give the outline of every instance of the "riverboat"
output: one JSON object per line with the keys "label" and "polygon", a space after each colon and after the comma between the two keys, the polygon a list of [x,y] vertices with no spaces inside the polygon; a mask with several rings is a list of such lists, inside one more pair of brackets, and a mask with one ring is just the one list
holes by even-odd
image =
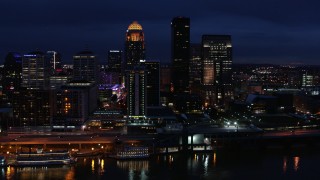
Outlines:
{"label": "riverboat", "polygon": [[41,150],[36,152],[20,153],[17,156],[15,164],[17,166],[37,166],[56,165],[66,165],[74,163],[75,161],[70,155],[68,151],[41,152],[43,151]]}

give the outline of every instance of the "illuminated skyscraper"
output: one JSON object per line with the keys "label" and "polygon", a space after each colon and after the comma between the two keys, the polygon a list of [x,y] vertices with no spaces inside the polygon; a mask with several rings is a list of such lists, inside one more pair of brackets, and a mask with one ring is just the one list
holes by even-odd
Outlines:
{"label": "illuminated skyscraper", "polygon": [[171,77],[173,85],[174,91],[175,92],[183,92],[188,91],[189,83],[189,59],[190,51],[189,53],[190,45],[190,20],[189,18],[181,17],[177,17],[172,20],[171,25],[171,29],[172,61],[172,73]]}
{"label": "illuminated skyscraper", "polygon": [[232,79],[231,75],[232,71],[231,67],[232,65],[232,51],[231,36],[227,35],[202,35],[202,57],[203,63],[202,74],[202,81],[204,93],[205,100],[208,105],[212,105],[223,106],[229,101],[233,98]]}
{"label": "illuminated skyscraper", "polygon": [[97,82],[98,78],[98,64],[97,59],[93,52],[86,50],[84,51],[82,51],[77,54],[73,56],[73,80],[85,80],[91,82]]}
{"label": "illuminated skyscraper", "polygon": [[126,77],[127,98],[127,113],[129,117],[134,117],[143,118],[146,114],[146,72],[143,68],[137,67],[133,68],[135,69],[129,70],[128,70],[126,74],[127,78]]}
{"label": "illuminated skyscraper", "polygon": [[18,93],[15,93],[13,100],[13,115],[14,121],[12,126],[43,126],[50,125],[50,95],[49,86],[50,66],[50,62],[47,54],[39,51],[36,51],[23,55],[22,60],[22,86]]}
{"label": "illuminated skyscraper", "polygon": [[145,48],[144,35],[142,27],[139,23],[135,21],[131,24],[130,24],[126,33],[125,53],[125,69],[129,69],[135,66],[140,65],[140,61],[141,62],[145,61]]}
{"label": "illuminated skyscraper", "polygon": [[46,54],[42,52],[38,51],[35,51],[30,53],[23,56],[22,61],[22,86],[27,88],[30,89],[47,89],[49,86],[49,77],[50,73],[49,68],[49,60]]}
{"label": "illuminated skyscraper", "polygon": [[47,53],[50,63],[50,70],[52,74],[56,74],[57,72],[62,71],[61,60],[61,56],[58,52],[54,51],[47,51]]}

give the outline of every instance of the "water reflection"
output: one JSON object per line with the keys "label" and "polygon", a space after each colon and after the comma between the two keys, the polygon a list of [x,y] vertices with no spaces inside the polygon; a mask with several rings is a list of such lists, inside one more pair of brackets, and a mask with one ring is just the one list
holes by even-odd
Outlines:
{"label": "water reflection", "polygon": [[205,155],[204,166],[204,175],[206,176],[208,172],[208,168],[209,160],[208,161],[209,157],[210,156]]}
{"label": "water reflection", "polygon": [[94,173],[95,168],[95,164],[94,159],[92,159],[91,164],[91,169]]}
{"label": "water reflection", "polygon": [[74,175],[75,177],[74,167],[71,167],[65,176],[65,180],[71,180],[75,179]]}
{"label": "water reflection", "polygon": [[117,161],[117,167],[118,167],[125,170],[136,171],[148,171],[149,169],[149,161],[145,160],[140,160],[142,161],[138,160],[137,161],[131,160],[133,161]]}
{"label": "water reflection", "polygon": [[215,168],[216,164],[216,152],[214,152],[213,155],[213,165]]}
{"label": "water reflection", "polygon": [[102,159],[101,162],[101,167],[100,170],[101,168],[100,174],[103,174],[104,172],[104,159]]}
{"label": "water reflection", "polygon": [[[146,160],[118,160],[106,158],[85,158],[78,160],[76,165],[61,167],[7,167],[1,169],[2,175],[0,179],[64,179],[68,180],[77,179],[150,179],[199,179],[199,177],[205,179],[248,179],[248,176],[255,177],[259,174],[268,174],[275,173],[265,179],[282,179],[296,179],[300,177],[302,173],[314,173],[306,170],[315,166],[309,159],[315,160],[320,158],[318,154],[309,157],[303,156],[303,165],[301,160],[302,156],[298,155],[294,156],[290,155],[276,154],[276,156],[264,155],[259,153],[246,156],[248,153],[241,156],[233,156],[228,153],[219,151],[210,153],[198,153],[191,155],[174,154],[174,155],[163,155]],[[217,164],[217,157],[219,161]]]}
{"label": "water reflection", "polygon": [[287,170],[287,157],[284,157],[283,160],[283,173],[285,174]]}
{"label": "water reflection", "polygon": [[[8,169],[7,172],[7,179],[17,179],[35,179],[39,180],[54,179],[65,179],[70,180],[74,179],[74,169],[69,166],[58,166],[48,167],[44,166],[42,167],[11,167],[9,171],[10,174],[8,174]],[[12,175],[11,177],[8,175]]]}
{"label": "water reflection", "polygon": [[6,175],[7,179],[11,179],[15,173],[15,169],[12,167],[8,166],[7,168],[7,172]]}
{"label": "water reflection", "polygon": [[300,159],[300,157],[293,157],[294,163],[294,170],[297,171],[298,171],[299,167]]}
{"label": "water reflection", "polygon": [[4,179],[5,179],[5,169],[3,168],[1,168],[1,178]]}

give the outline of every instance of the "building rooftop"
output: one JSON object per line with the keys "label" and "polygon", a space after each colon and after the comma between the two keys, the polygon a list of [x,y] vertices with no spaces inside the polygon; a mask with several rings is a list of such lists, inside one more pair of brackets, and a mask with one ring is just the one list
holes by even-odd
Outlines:
{"label": "building rooftop", "polygon": [[134,21],[128,26],[128,30],[142,30],[142,26],[136,21]]}

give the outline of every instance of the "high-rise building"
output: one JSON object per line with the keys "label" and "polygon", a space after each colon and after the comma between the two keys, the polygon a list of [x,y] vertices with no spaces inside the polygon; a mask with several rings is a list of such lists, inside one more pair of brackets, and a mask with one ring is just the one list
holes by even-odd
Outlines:
{"label": "high-rise building", "polygon": [[198,90],[198,88],[201,82],[202,68],[201,49],[201,44],[191,44],[190,47],[190,53],[189,76],[190,91],[197,92]]}
{"label": "high-rise building", "polygon": [[108,64],[107,62],[108,67],[106,71],[101,73],[103,77],[102,77],[101,81],[103,79],[109,78],[107,79],[112,79],[112,84],[121,84],[122,81],[123,83],[123,77],[125,72],[123,66],[123,52],[120,50],[109,50],[108,53]]}
{"label": "high-rise building", "polygon": [[162,92],[166,92],[166,93],[170,92],[171,80],[171,66],[168,64],[162,64],[161,62],[160,73],[160,91]]}
{"label": "high-rise building", "polygon": [[73,56],[73,80],[85,80],[91,82],[97,82],[98,80],[98,71],[99,73],[98,67],[98,63],[96,55],[95,56],[93,52],[86,50],[84,51],[82,51]]}
{"label": "high-rise building", "polygon": [[189,53],[190,47],[190,19],[185,17],[177,17],[172,19],[171,26],[171,30],[172,62],[172,73],[171,78],[172,76],[173,90],[175,92],[184,92],[188,91],[189,83],[189,59],[190,51]]}
{"label": "high-rise building", "polygon": [[61,71],[62,69],[61,59],[61,55],[58,52],[54,51],[47,51],[47,53],[50,63],[50,70],[51,74],[55,74]]}
{"label": "high-rise building", "polygon": [[154,62],[148,61],[146,62],[145,63],[146,75],[147,81],[147,85],[146,89],[147,93],[147,106],[159,106],[160,104],[160,63],[158,62]]}
{"label": "high-rise building", "polygon": [[202,79],[203,88],[204,92],[205,102],[208,105],[214,105],[222,107],[226,105],[227,102],[233,99],[232,78],[232,68],[231,70],[232,62],[232,52],[231,35],[202,35],[202,59],[203,63],[202,74],[203,72]]}
{"label": "high-rise building", "polygon": [[125,60],[124,69],[129,69],[134,67],[135,66],[140,65],[140,63],[145,61],[145,50],[144,33],[141,25],[136,21],[134,21],[134,22],[130,24],[128,28],[126,33],[125,52]]}
{"label": "high-rise building", "polygon": [[123,52],[120,50],[109,50],[108,53],[108,61],[107,63],[108,67],[108,71],[110,72],[114,72],[121,73],[122,56]]}
{"label": "high-rise building", "polygon": [[146,114],[146,78],[146,73],[143,67],[135,67],[135,68],[127,71],[126,75],[127,101],[127,115],[130,117],[128,118],[132,117],[143,118]]}
{"label": "high-rise building", "polygon": [[3,94],[5,94],[9,100],[10,100],[13,94],[13,92],[18,91],[20,90],[22,80],[21,75],[22,77],[22,57],[20,54],[11,52],[9,53],[8,53],[5,59],[2,74],[2,84]]}
{"label": "high-rise building", "polygon": [[38,51],[35,51],[24,55],[22,59],[22,86],[29,89],[47,89],[49,86],[49,77],[50,73],[49,68],[49,61],[46,54],[42,52]]}

